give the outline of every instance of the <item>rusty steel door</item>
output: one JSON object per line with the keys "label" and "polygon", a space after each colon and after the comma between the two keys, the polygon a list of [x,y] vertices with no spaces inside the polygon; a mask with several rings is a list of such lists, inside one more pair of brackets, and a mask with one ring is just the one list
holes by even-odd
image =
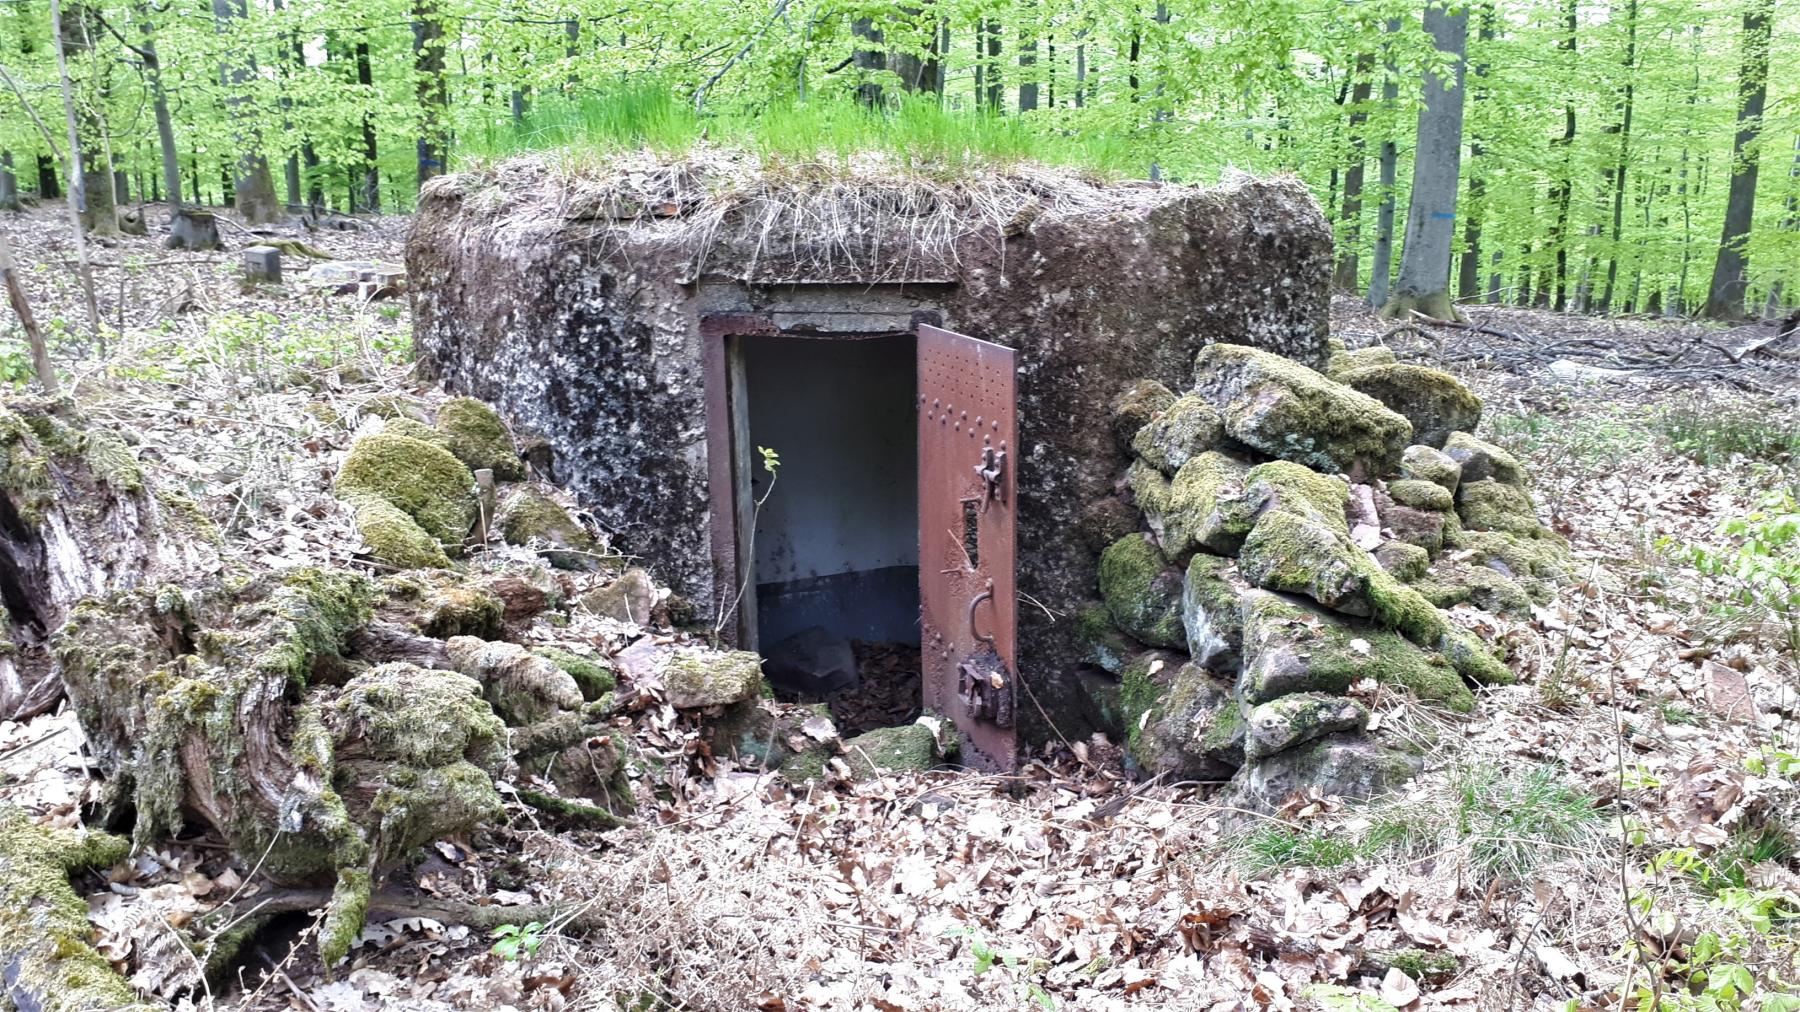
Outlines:
{"label": "rusty steel door", "polygon": [[1015,763],[1017,687],[1015,549],[1017,507],[1017,447],[1015,354],[1012,349],[922,324],[917,335],[918,386],[919,536],[923,694],[925,707],[953,719],[964,740],[963,763],[984,770],[1011,770]]}

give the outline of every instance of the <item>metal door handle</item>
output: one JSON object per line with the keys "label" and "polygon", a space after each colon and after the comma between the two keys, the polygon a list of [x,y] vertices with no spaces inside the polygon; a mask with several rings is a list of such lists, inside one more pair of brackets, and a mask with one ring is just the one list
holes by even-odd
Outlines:
{"label": "metal door handle", "polygon": [[971,600],[968,612],[968,623],[970,635],[976,640],[992,644],[996,641],[992,635],[984,635],[979,632],[976,625],[976,613],[979,606],[984,600],[991,600],[994,596],[993,582],[989,580],[986,589]]}

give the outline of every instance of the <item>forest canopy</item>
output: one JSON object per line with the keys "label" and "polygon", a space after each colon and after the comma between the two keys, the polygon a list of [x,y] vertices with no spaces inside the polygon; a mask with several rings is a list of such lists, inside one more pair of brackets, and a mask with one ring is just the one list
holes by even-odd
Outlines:
{"label": "forest canopy", "polygon": [[[110,165],[120,206],[142,199],[235,204],[251,221],[302,204],[353,212],[408,210],[422,180],[528,149],[599,151],[642,144],[679,149],[702,139],[737,143],[786,160],[882,148],[910,171],[1029,159],[1076,164],[1109,176],[1210,182],[1231,171],[1298,174],[1336,223],[1339,285],[1386,295],[1389,270],[1399,270],[1422,104],[1432,75],[1462,83],[1454,211],[1434,210],[1451,242],[1450,296],[1602,311],[1756,313],[1800,298],[1800,83],[1800,8],[1773,0],[1513,0],[1446,8],[1407,0],[1238,0],[1125,4],[1072,0],[914,0],[903,4],[781,0],[560,5],[503,0],[235,0],[96,3],[0,0],[0,145],[17,190],[53,197],[67,186],[65,104],[91,178]],[[66,104],[58,48],[69,70]]]}

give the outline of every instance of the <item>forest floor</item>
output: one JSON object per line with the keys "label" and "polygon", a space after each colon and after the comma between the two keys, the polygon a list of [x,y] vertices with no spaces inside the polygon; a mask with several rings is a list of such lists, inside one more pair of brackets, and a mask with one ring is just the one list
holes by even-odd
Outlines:
{"label": "forest floor", "polygon": [[[436,846],[415,868],[394,872],[426,896],[490,904],[549,903],[617,927],[576,937],[539,924],[498,939],[422,916],[371,923],[347,964],[326,971],[303,941],[317,926],[304,914],[245,960],[237,983],[178,999],[196,1009],[870,1009],[1651,1008],[1620,997],[1703,977],[1702,989],[1756,989],[1769,1010],[1782,981],[1800,980],[1795,832],[1800,826],[1800,680],[1781,615],[1735,603],[1729,575],[1704,575],[1688,549],[1725,544],[1720,525],[1751,514],[1766,495],[1800,491],[1800,336],[1771,340],[1775,327],[1720,328],[1484,307],[1470,312],[1476,330],[1393,326],[1340,297],[1332,328],[1354,346],[1385,339],[1403,355],[1452,367],[1487,399],[1486,433],[1529,460],[1544,519],[1570,539],[1582,575],[1526,620],[1489,619],[1487,635],[1509,647],[1522,683],[1483,691],[1476,713],[1459,717],[1387,696],[1374,700],[1384,731],[1426,744],[1431,766],[1402,796],[1364,805],[1317,797],[1266,818],[1219,807],[1201,786],[1133,785],[1111,742],[1054,742],[1009,778],[942,772],[803,786],[696,756],[692,719],[665,708],[638,715],[638,743],[670,760],[662,783],[640,782],[639,820],[613,832],[553,833],[518,806],[505,824]],[[107,344],[90,342],[61,219],[43,210],[4,218],[29,290],[90,417],[130,434],[145,465],[181,480],[225,532],[228,566],[354,565],[358,536],[328,490],[359,401],[396,388],[431,395],[406,363],[409,323],[405,300],[366,302],[302,283],[245,286],[234,253],[175,254],[130,237],[94,249]],[[102,950],[151,995],[172,975],[168,928],[257,886],[252,868],[196,837],[83,881]],[[66,711],[0,727],[0,795],[54,824],[74,825],[93,791],[74,718]],[[407,220],[392,216],[359,231],[290,233],[339,257],[397,261]]]}

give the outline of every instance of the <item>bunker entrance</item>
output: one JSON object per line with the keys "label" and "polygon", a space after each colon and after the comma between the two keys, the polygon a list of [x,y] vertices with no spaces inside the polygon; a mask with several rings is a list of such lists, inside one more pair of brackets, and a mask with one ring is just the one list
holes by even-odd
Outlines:
{"label": "bunker entrance", "polygon": [[[901,334],[833,339],[760,335],[735,338],[742,370],[738,414],[739,529],[754,525],[754,539],[739,548],[751,566],[743,628],[765,658],[764,671],[778,697],[793,702],[827,702],[842,734],[912,721],[921,710],[915,337]],[[779,457],[774,476],[765,467],[764,448]]]}

